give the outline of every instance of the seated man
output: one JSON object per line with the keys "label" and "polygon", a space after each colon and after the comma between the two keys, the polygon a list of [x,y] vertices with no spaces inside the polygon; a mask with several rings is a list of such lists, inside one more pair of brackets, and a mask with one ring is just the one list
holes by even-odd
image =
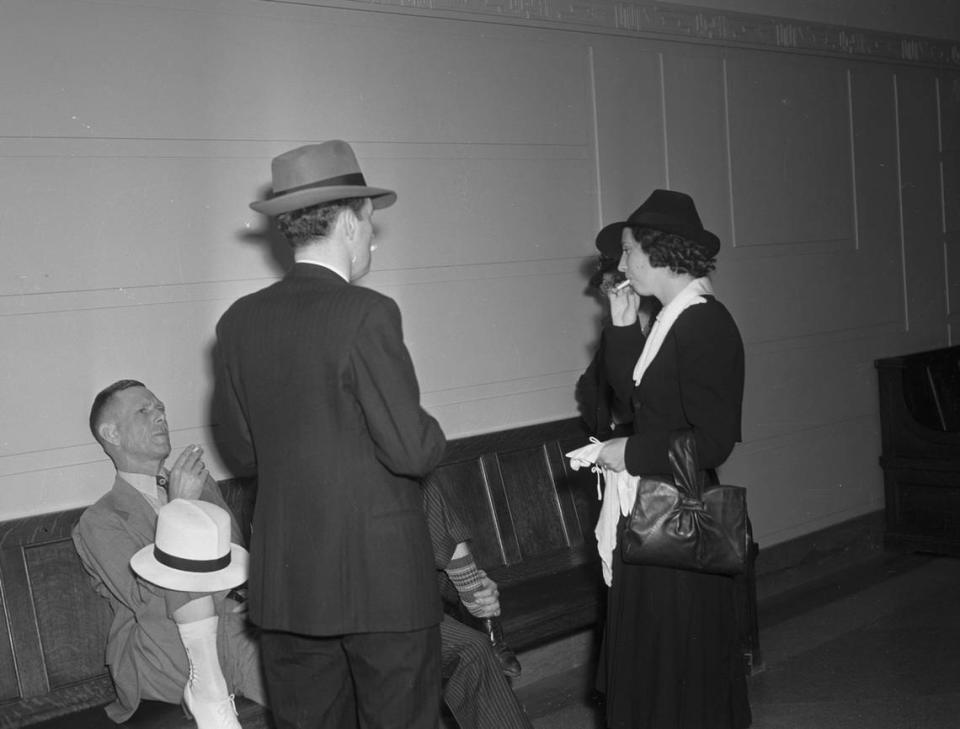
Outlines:
{"label": "seated man", "polygon": [[[208,501],[229,511],[214,480],[206,472],[200,446],[187,446],[167,473],[162,467],[171,450],[164,405],[140,382],[122,379],[97,394],[90,412],[90,429],[118,470],[112,489],[84,512],[73,532],[74,544],[97,592],[108,601],[113,613],[105,657],[116,688],[117,700],[105,708],[109,717],[118,723],[128,720],[143,699],[185,704],[201,729],[239,729],[231,693],[239,693],[263,705],[266,701],[257,644],[247,624],[241,603],[212,582],[210,591],[188,592],[163,589],[137,576],[130,568],[130,557],[154,541],[159,508],[176,498]],[[231,542],[242,543],[241,533],[233,520]]]}
{"label": "seated man", "polygon": [[[239,729],[231,693],[238,693],[263,705],[267,704],[256,639],[234,594],[189,592],[165,589],[139,576],[128,566],[132,557],[155,541],[159,509],[173,499],[203,500],[231,512],[202,462],[202,449],[192,445],[185,448],[168,472],[162,467],[171,450],[164,406],[141,382],[126,379],[108,386],[95,398],[90,415],[90,429],[118,470],[113,488],[84,512],[73,532],[74,544],[97,592],[109,601],[114,615],[105,655],[119,698],[105,709],[113,721],[127,721],[143,699],[186,704],[201,729]],[[519,662],[500,640],[498,658],[488,637],[446,616],[441,626],[444,699],[462,729],[527,729],[531,726],[501,672],[519,673]],[[447,507],[438,488],[428,480],[423,492],[438,569],[446,571],[465,605],[497,637],[500,627],[491,619],[500,613],[497,587],[476,565],[465,542],[469,533]],[[231,542],[242,544],[242,535],[231,513]]]}
{"label": "seated man", "polygon": [[462,729],[531,729],[531,724],[503,675],[519,675],[520,663],[503,642],[497,617],[500,613],[497,585],[476,565],[466,541],[470,534],[457,516],[448,508],[438,484],[429,476],[422,484],[424,505],[437,569],[445,572],[456,589],[461,603],[476,618],[481,620],[487,635],[472,629],[445,614],[441,626],[441,666],[444,701]]}

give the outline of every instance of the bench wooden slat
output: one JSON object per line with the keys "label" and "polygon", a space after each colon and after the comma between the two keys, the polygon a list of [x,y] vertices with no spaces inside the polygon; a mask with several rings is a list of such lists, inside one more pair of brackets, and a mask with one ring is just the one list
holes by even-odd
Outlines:
{"label": "bench wooden slat", "polygon": [[92,588],[77,555],[72,540],[64,539],[23,549],[41,643],[42,654],[48,682],[51,689],[67,686],[105,673],[104,654],[111,618],[110,606],[103,600],[91,601],[85,598]]}
{"label": "bench wooden slat", "polygon": [[557,488],[550,470],[544,446],[540,443],[537,447],[500,454],[498,459],[508,503],[508,509],[515,531],[519,553],[512,563],[569,546],[570,542],[557,493]]}

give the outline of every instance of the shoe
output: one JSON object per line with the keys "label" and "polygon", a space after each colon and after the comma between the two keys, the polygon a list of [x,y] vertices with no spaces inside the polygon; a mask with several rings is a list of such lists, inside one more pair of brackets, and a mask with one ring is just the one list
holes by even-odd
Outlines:
{"label": "shoe", "polygon": [[498,618],[482,618],[480,622],[483,630],[489,638],[494,652],[501,666],[503,674],[510,678],[520,677],[522,668],[520,663],[515,654],[504,641],[501,623]]}
{"label": "shoe", "polygon": [[184,689],[182,704],[183,709],[187,717],[196,721],[198,729],[242,729],[237,717],[233,694],[228,695],[225,699],[217,701],[202,701],[193,696],[190,682],[188,682]]}

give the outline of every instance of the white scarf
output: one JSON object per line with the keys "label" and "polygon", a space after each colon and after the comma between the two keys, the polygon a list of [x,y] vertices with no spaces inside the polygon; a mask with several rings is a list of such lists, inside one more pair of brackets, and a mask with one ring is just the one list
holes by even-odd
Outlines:
{"label": "white scarf", "polygon": [[[609,587],[612,583],[612,569],[613,553],[617,547],[616,531],[619,519],[630,514],[635,500],[640,478],[625,471],[616,471],[596,465],[596,460],[604,444],[592,437],[590,444],[565,454],[569,459],[573,470],[589,466],[598,478],[597,484],[598,498],[603,502],[595,529],[598,551],[601,558],[603,577]],[[635,383],[639,384],[644,373],[659,351],[668,332],[682,311],[690,306],[706,302],[704,295],[714,295],[709,279],[704,277],[693,280],[666,306],[662,309],[651,329],[633,374]],[[606,483],[606,488],[601,493],[600,484],[601,475]]]}
{"label": "white scarf", "polygon": [[688,307],[696,304],[705,303],[704,295],[713,295],[713,290],[708,278],[702,277],[693,280],[672,300],[660,311],[649,333],[645,344],[633,373],[634,384],[638,386],[644,374],[659,351],[671,327],[682,312]]}

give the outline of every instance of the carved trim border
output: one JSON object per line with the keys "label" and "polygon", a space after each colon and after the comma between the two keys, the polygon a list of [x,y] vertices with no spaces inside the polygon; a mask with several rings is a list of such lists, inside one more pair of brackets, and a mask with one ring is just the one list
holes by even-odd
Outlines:
{"label": "carved trim border", "polygon": [[275,3],[335,7],[363,6],[368,9],[424,15],[485,17],[515,24],[597,30],[622,34],[784,50],[848,56],[855,58],[960,69],[960,42],[913,36],[769,16],[755,15],[680,5],[667,5],[625,0],[429,0],[262,0]]}

